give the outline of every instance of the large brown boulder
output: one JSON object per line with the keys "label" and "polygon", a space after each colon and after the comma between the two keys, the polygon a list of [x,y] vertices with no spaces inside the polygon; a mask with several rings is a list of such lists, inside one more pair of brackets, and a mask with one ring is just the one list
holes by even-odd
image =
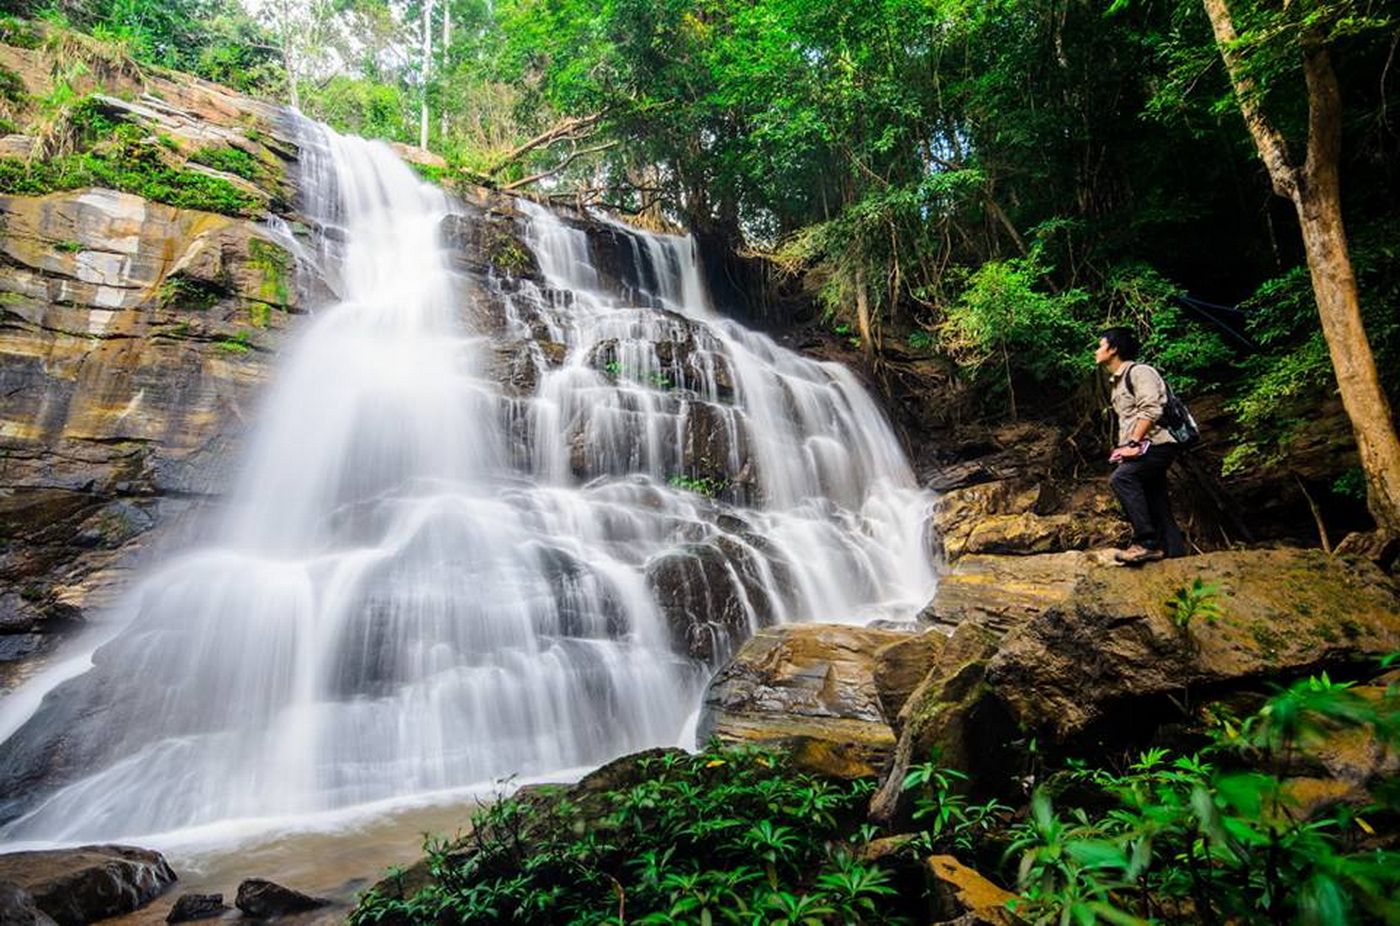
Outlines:
{"label": "large brown boulder", "polygon": [[177,878],[162,856],[154,851],[118,845],[94,845],[75,849],[22,852],[0,855],[0,912],[5,914],[4,922],[56,923],[60,926],[76,926],[132,912],[165,891]]}
{"label": "large brown boulder", "polygon": [[947,560],[953,561],[970,554],[1031,555],[1108,546],[1126,538],[1128,532],[1106,483],[1085,487],[1070,506],[1051,498],[1043,483],[1012,478],[953,488],[940,496],[933,510],[933,520]]}
{"label": "large brown boulder", "polygon": [[[1189,688],[1209,689],[1298,676],[1329,666],[1359,665],[1400,649],[1400,603],[1393,583],[1372,566],[1329,557],[1316,550],[1259,550],[1219,553],[1167,561],[1140,568],[1093,568],[1075,583],[1068,597],[1011,631],[987,666],[987,678],[1001,700],[1021,724],[1065,739],[1134,704]],[[1219,609],[1219,617],[1211,618],[1203,606],[1184,628],[1174,621],[1169,600],[1198,579],[1219,587],[1204,600]]]}
{"label": "large brown boulder", "polygon": [[976,775],[988,770],[992,778],[1000,777],[1006,764],[1002,754],[1011,731],[1003,709],[991,695],[986,679],[986,663],[996,650],[997,638],[994,631],[971,621],[958,627],[941,647],[917,689],[907,698],[894,720],[897,742],[884,777],[871,802],[871,818],[888,822],[905,812],[903,780],[912,766],[929,760]]}
{"label": "large brown boulder", "polygon": [[958,560],[949,573],[941,577],[933,599],[918,616],[922,623],[950,628],[971,622],[1003,633],[1032,619],[1050,608],[1061,606],[1068,602],[1081,578],[1093,570],[1114,563],[1110,553],[1071,551],[1037,556],[968,555]]}
{"label": "large brown boulder", "polygon": [[797,767],[837,776],[856,777],[878,773],[896,743],[876,679],[878,661],[875,654],[885,647],[908,639],[905,633],[840,625],[796,624],[767,628],[752,636],[712,680],[704,697],[698,735],[701,743],[713,736],[725,742],[779,746],[790,752]]}

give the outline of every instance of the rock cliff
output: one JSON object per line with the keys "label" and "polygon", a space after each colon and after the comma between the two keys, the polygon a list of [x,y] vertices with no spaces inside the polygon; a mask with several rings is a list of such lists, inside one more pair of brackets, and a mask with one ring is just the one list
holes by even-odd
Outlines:
{"label": "rock cliff", "polygon": [[[198,79],[107,59],[94,47],[77,51],[91,59],[81,71],[62,70],[54,49],[0,46],[0,66],[25,87],[14,115],[22,130],[0,143],[0,692],[19,682],[58,638],[114,599],[143,555],[187,533],[191,512],[214,504],[230,483],[232,464],[276,352],[297,320],[334,291],[316,259],[317,230],[299,211],[297,122],[283,109]],[[473,215],[509,216],[510,205],[481,191],[467,191]],[[475,246],[510,234],[505,224],[477,223],[458,237]],[[60,71],[77,103],[52,105]],[[403,150],[409,160],[432,163],[427,153]]]}

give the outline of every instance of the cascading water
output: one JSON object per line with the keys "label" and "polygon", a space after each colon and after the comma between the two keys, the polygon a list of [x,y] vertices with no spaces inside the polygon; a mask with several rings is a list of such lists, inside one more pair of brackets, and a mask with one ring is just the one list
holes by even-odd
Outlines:
{"label": "cascading water", "polygon": [[316,317],[285,360],[223,522],[208,547],[175,559],[140,583],[124,605],[131,622],[93,655],[93,669],[56,689],[26,724],[0,710],[0,728],[20,726],[0,752],[4,838],[66,841],[128,837],[234,818],[302,815],[382,799],[595,763],[640,747],[677,741],[711,664],[756,626],[778,620],[849,620],[908,615],[928,598],[934,582],[926,535],[928,495],[918,490],[888,425],[849,371],[802,358],[708,310],[690,239],[611,229],[630,269],[605,282],[583,233],[540,207],[524,205],[524,233],[540,269],[476,293],[453,273],[441,243],[444,223],[464,220],[445,196],[423,183],[385,147],[317,130],[306,146],[308,212],[337,227],[340,303]]}

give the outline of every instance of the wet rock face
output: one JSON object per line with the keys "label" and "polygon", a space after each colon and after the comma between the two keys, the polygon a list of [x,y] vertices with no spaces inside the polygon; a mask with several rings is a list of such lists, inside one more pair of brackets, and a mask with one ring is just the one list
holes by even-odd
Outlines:
{"label": "wet rock face", "polygon": [[[129,566],[173,513],[189,506],[162,501],[217,496],[229,482],[230,467],[270,359],[309,293],[325,287],[305,274],[266,226],[253,220],[164,205],[129,193],[81,188],[42,196],[0,196],[0,568],[0,692],[31,672],[26,661],[124,585]],[[284,110],[193,78],[129,72],[117,67],[64,77],[107,118],[137,126],[162,141],[158,156],[173,167],[217,176],[304,232],[295,212],[298,141]],[[49,51],[0,45],[0,63],[19,77],[32,100],[45,98],[59,72]],[[240,157],[259,182],[209,166],[202,153],[215,150]],[[4,152],[14,157],[36,154],[35,139],[12,135]]]}
{"label": "wet rock face", "polygon": [[177,878],[159,852],[124,846],[106,845],[74,849],[0,854],[0,908],[5,923],[56,923],[60,926],[76,926],[132,912],[165,891]]}
{"label": "wet rock face", "polygon": [[732,535],[720,534],[705,542],[685,545],[653,561],[647,568],[646,580],[669,626],[675,650],[713,665],[727,658],[737,645],[755,631],[775,623],[775,603],[761,578],[762,571],[775,568],[757,545]]}
{"label": "wet rock face", "polygon": [[235,905],[245,916],[266,919],[310,911],[329,905],[331,901],[310,896],[267,880],[259,879],[247,879],[239,885]]}
{"label": "wet rock face", "polygon": [[[705,694],[697,739],[702,744],[713,736],[726,742],[778,746],[789,750],[799,768],[851,778],[875,773],[885,764],[896,742],[886,709],[896,694],[880,685],[892,676],[882,675],[879,654],[910,639],[908,634],[839,625],[810,624],[773,627],[754,634],[713,678]],[[913,647],[898,657],[918,661]]]}
{"label": "wet rock face", "polygon": [[0,342],[0,584],[16,591],[0,597],[0,688],[16,680],[11,668],[37,652],[107,592],[108,584],[88,579],[138,549],[159,519],[158,498],[173,493],[183,496],[216,495],[230,482],[230,450],[241,439],[245,415],[268,372],[268,361],[297,307],[291,256],[250,221],[175,208],[107,190],[83,190],[38,197],[1,197],[0,296],[6,321]]}

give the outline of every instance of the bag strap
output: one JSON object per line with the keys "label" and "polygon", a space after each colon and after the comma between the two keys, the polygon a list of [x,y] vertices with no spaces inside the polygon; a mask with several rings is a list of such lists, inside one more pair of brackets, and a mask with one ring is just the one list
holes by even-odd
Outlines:
{"label": "bag strap", "polygon": [[[1130,396],[1136,397],[1135,387],[1132,377],[1132,371],[1136,366],[1142,365],[1135,361],[1132,361],[1130,366],[1124,371],[1124,378],[1126,382],[1126,388]],[[1172,395],[1170,386],[1162,375],[1155,368],[1146,367],[1157,374],[1163,385],[1165,395],[1169,401]]]}

